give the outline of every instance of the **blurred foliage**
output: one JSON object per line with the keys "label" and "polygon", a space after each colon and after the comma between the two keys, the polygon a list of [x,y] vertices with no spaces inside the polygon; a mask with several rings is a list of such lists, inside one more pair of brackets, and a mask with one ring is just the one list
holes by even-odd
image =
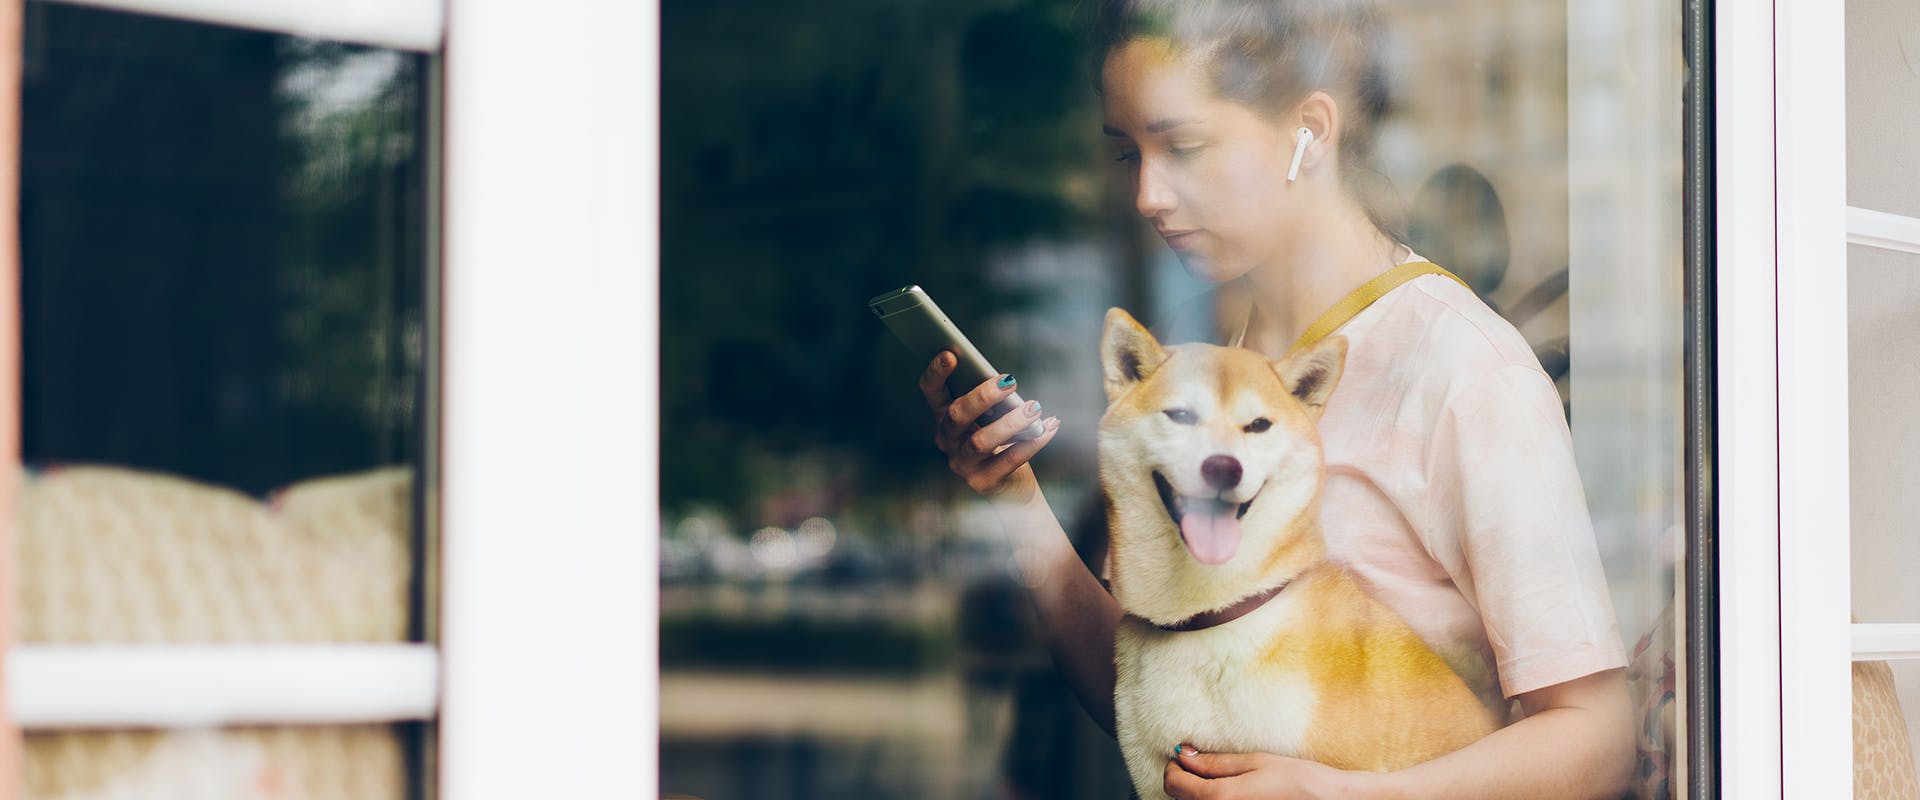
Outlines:
{"label": "blurred foliage", "polygon": [[865,309],[866,299],[910,283],[923,285],[991,358],[1016,352],[991,336],[991,319],[1029,306],[1035,299],[985,279],[990,258],[1024,242],[1071,235],[1091,225],[1098,206],[1098,126],[1085,40],[1084,4],[1071,0],[785,2],[773,0],[668,0],[662,4],[662,503],[669,512],[707,503],[741,513],[792,486],[788,459],[854,465],[832,481],[870,493],[907,487],[945,469],[913,382],[922,368]]}
{"label": "blurred foliage", "polygon": [[57,4],[30,4],[26,10],[21,179],[24,452],[30,462],[102,462],[160,470],[259,493],[301,478],[418,459],[425,223],[420,56],[121,12]]}
{"label": "blurred foliage", "polygon": [[280,37],[276,49],[281,77],[274,97],[285,162],[279,178],[286,218],[278,234],[278,299],[283,305],[278,335],[287,353],[278,379],[284,400],[309,420],[328,419],[345,433],[349,448],[374,443],[376,454],[336,454],[339,461],[408,462],[418,458],[419,399],[425,338],[422,316],[426,224],[421,67],[418,57],[338,43]]}

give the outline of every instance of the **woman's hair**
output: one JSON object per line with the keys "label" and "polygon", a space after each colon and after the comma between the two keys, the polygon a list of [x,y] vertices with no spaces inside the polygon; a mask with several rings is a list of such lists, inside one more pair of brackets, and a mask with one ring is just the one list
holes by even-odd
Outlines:
{"label": "woman's hair", "polygon": [[1279,116],[1317,90],[1326,92],[1341,109],[1340,169],[1376,226],[1396,240],[1400,239],[1376,212],[1364,179],[1373,174],[1372,159],[1380,123],[1388,112],[1390,100],[1384,66],[1379,55],[1377,15],[1370,0],[1103,0],[1095,51],[1102,62],[1111,51],[1136,38],[1163,41],[1204,70],[1218,95],[1265,114]]}

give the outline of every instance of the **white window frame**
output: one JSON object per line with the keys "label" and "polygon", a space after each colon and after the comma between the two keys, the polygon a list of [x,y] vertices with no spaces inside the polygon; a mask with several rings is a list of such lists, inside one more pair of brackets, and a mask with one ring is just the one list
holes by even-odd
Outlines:
{"label": "white window frame", "polygon": [[440,0],[65,0],[96,6],[428,53],[441,53],[443,162],[444,223],[430,246],[442,245],[442,422],[438,432],[442,469],[435,512],[441,521],[438,646],[9,647],[5,679],[12,720],[27,727],[158,726],[249,723],[294,724],[439,720],[438,788],[448,798],[639,797],[657,792],[657,292],[658,3],[586,0],[522,3]]}
{"label": "white window frame", "polygon": [[1818,0],[1716,3],[1716,346],[1718,369],[1718,444],[1721,793],[1728,797],[1850,797],[1852,779],[1848,549],[1833,544],[1849,541],[1844,146],[1844,4]]}
{"label": "white window frame", "polygon": [[441,644],[445,663],[440,748],[442,794],[448,798],[639,797],[657,795],[657,291],[657,5],[623,0],[556,0],[539,4],[451,0],[445,61],[445,213]]}

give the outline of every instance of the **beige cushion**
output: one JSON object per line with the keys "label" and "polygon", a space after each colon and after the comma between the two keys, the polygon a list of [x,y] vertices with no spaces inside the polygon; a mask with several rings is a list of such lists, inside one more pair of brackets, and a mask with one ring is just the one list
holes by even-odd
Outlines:
{"label": "beige cushion", "polygon": [[1891,669],[1884,662],[1854,662],[1852,672],[1854,763],[1854,797],[1875,800],[1920,800],[1920,783],[1916,783],[1915,769],[1908,729],[1900,708]]}
{"label": "beige cushion", "polygon": [[[265,504],[240,493],[162,474],[107,467],[73,467],[29,476],[20,493],[18,628],[23,643],[192,643],[389,642],[405,640],[410,576],[410,469],[392,468],[303,482],[277,493]],[[401,742],[391,725],[318,728],[231,729],[214,731],[38,732],[26,736],[26,797],[71,800],[198,798],[399,798],[405,794]]]}

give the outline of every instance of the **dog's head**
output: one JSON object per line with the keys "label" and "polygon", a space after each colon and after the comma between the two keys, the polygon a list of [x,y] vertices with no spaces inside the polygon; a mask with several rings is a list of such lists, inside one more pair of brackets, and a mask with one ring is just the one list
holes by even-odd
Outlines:
{"label": "dog's head", "polygon": [[1277,363],[1251,350],[1196,344],[1164,347],[1124,310],[1109,310],[1100,350],[1109,405],[1099,429],[1099,474],[1108,497],[1116,597],[1130,612],[1164,624],[1224,606],[1291,576],[1321,557],[1316,503],[1322,481],[1322,454],[1316,424],[1345,364],[1346,339],[1332,336]]}

